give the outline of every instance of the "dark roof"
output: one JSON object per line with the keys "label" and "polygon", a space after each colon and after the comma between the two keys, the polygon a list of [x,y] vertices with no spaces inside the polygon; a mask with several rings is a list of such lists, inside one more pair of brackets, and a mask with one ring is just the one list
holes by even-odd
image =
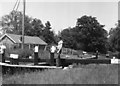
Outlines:
{"label": "dark roof", "polygon": [[[27,44],[34,44],[47,45],[47,43],[43,41],[43,40],[38,37],[34,36],[24,36],[24,43]],[[4,37],[6,36],[11,39],[14,43],[22,43],[20,39],[20,37],[23,35],[10,34],[6,33],[8,34],[4,34],[0,39],[0,40]]]}

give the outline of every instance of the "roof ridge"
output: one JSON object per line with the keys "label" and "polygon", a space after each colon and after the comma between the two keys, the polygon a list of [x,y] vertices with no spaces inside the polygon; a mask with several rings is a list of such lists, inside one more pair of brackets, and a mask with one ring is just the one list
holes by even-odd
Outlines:
{"label": "roof ridge", "polygon": [[[7,34],[10,35],[15,35],[22,36],[22,35],[16,34],[6,33],[7,36]],[[39,36],[32,36],[24,35],[26,37],[37,37]],[[40,38],[41,37],[39,37],[39,38]]]}
{"label": "roof ridge", "polygon": [[[36,44],[34,43],[43,44],[47,45],[47,44],[44,40],[37,36],[24,36],[26,43],[31,43]],[[20,35],[21,36],[23,35],[13,34],[8,33],[4,34],[6,35],[11,38],[11,39],[17,43],[19,43],[18,38],[19,40]]]}

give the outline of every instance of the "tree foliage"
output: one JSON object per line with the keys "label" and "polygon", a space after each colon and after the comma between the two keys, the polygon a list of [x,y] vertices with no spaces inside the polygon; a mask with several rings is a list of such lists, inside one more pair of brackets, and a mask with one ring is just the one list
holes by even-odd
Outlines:
{"label": "tree foliage", "polygon": [[[44,27],[44,25],[43,25],[41,20],[40,19],[36,19],[36,18],[32,20],[31,25],[31,31],[29,27],[28,29],[30,30],[25,29],[30,32],[29,33],[28,35],[41,37],[40,36],[42,35],[42,31]],[[27,31],[27,33],[28,33],[28,32]]]}
{"label": "tree foliage", "polygon": [[113,51],[117,51],[116,50],[120,52],[120,21],[119,19],[118,24],[115,28],[111,28],[110,32],[109,33],[110,36],[108,40],[109,40],[110,46],[111,48],[112,46]]}
{"label": "tree foliage", "polygon": [[20,34],[21,32],[22,25],[21,27],[22,23],[22,13],[18,11],[19,12],[14,11],[10,12],[10,13],[11,14],[3,16],[1,22],[1,24],[0,25],[1,25],[3,30],[6,32],[11,33]]}
{"label": "tree foliage", "polygon": [[52,29],[51,26],[50,22],[48,20],[45,24],[45,26],[43,30],[43,33],[42,34],[45,40],[48,44],[55,43],[54,32],[50,30]]}
{"label": "tree foliage", "polygon": [[[52,29],[49,21],[47,21],[47,22],[44,27],[44,25],[43,25],[41,20],[36,18],[32,18],[26,15],[25,16],[25,23],[24,23],[25,25],[24,34],[30,36],[37,36],[41,38],[49,44],[50,42],[51,44],[53,40],[54,42],[54,35],[53,31],[50,30]],[[15,34],[17,34],[21,35],[22,33],[22,16],[23,16],[21,12],[19,11],[14,11],[10,12],[10,14],[3,16],[0,22],[0,26],[1,24],[3,31],[4,29],[4,32]]]}
{"label": "tree foliage", "polygon": [[95,17],[88,16],[84,15],[86,16],[82,16],[82,17],[77,19],[77,21],[76,26],[72,28],[68,28],[62,31],[61,34],[64,41],[64,45],[65,47],[69,47],[75,49],[81,49],[87,51],[96,51],[96,48],[99,52],[103,53],[106,51],[107,35],[107,31],[103,29],[104,25],[102,25],[97,21]]}

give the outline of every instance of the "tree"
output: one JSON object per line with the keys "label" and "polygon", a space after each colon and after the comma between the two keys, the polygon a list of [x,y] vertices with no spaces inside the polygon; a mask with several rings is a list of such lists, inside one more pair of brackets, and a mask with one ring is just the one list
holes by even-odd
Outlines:
{"label": "tree", "polygon": [[0,26],[1,25],[4,32],[15,33],[20,34],[21,30],[22,19],[21,15],[22,17],[22,13],[18,11],[19,12],[13,11],[11,12],[9,13],[11,14],[3,16],[1,21],[0,24],[1,22]]}
{"label": "tree", "polygon": [[[22,33],[22,16],[23,16],[21,12],[19,11],[13,11],[8,15],[6,15],[2,17],[1,24],[0,24],[3,28],[4,31],[8,33],[18,34],[21,35]],[[34,36],[38,36],[38,37],[42,35],[42,30],[44,27],[44,26],[41,21],[41,20],[36,18],[34,19],[26,15],[25,16],[25,27],[24,31],[25,35]]]}
{"label": "tree", "polygon": [[61,33],[62,38],[64,42],[64,45],[63,46],[67,48],[73,48],[74,42],[73,44],[74,40],[72,36],[71,31],[72,28],[69,27],[69,28],[63,30]]}
{"label": "tree", "polygon": [[51,26],[50,22],[48,20],[45,24],[45,26],[42,32],[42,36],[43,36],[45,40],[48,44],[55,43],[54,32],[50,30],[52,29]]}
{"label": "tree", "polygon": [[35,18],[35,19],[32,20],[31,25],[32,28],[26,31],[30,31],[28,33],[28,35],[32,36],[36,36],[40,37],[42,34],[42,30],[43,32],[44,25],[43,25],[41,20]]}
{"label": "tree", "polygon": [[[30,36],[37,36],[41,38],[46,42],[49,44],[53,42],[55,42],[54,33],[52,30],[50,22],[48,20],[45,24],[45,26],[43,25],[41,20],[36,18],[32,18],[26,15],[25,16],[25,25],[24,34]],[[4,32],[15,34],[21,35],[22,33],[22,16],[23,16],[21,12],[19,11],[14,11],[10,12],[10,13],[11,14],[3,16],[1,21],[0,22],[0,26],[1,24],[3,31],[4,29]]]}
{"label": "tree", "polygon": [[110,46],[112,47],[113,51],[119,51],[120,53],[120,34],[119,36],[120,32],[120,21],[119,19],[118,24],[115,28],[111,28],[110,32],[109,33],[110,36],[108,40],[109,40]]}
{"label": "tree", "polygon": [[[9,15],[6,15],[2,17],[1,24],[0,24],[3,28],[4,31],[8,33],[18,34],[22,34],[22,16],[23,16],[21,12],[19,11],[12,11],[12,13],[11,11]],[[25,18],[25,30],[29,28],[31,28],[31,24],[32,18],[30,18],[30,17],[26,15]]]}
{"label": "tree", "polygon": [[95,17],[89,16],[85,16],[87,15],[83,16],[82,17],[77,19],[77,21],[76,26],[72,28],[68,28],[62,31],[61,33],[63,37],[65,45],[65,47],[69,47],[75,49],[81,49],[87,51],[95,52],[96,50],[96,48],[99,52],[104,53],[106,52],[107,36],[107,31],[103,29],[104,25],[100,25],[98,21],[97,21]]}

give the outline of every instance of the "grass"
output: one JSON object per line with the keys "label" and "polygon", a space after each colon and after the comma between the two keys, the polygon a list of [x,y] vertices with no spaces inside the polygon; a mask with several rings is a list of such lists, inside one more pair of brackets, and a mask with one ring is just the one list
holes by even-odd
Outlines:
{"label": "grass", "polygon": [[[118,65],[104,64],[90,64],[88,65],[79,65],[76,67],[68,70],[56,69],[51,69],[47,70],[47,69],[43,71],[38,70],[36,71],[24,71],[26,72],[22,71],[22,70],[12,75],[7,74],[3,76],[3,84],[117,84],[118,82]],[[49,59],[49,52],[47,51],[43,52],[40,52],[40,58],[43,59]],[[68,58],[78,58],[77,55],[69,55],[70,57]],[[105,56],[100,55],[101,60],[102,59],[105,59]],[[64,55],[60,56],[62,57],[66,56]],[[89,55],[91,55],[90,53]]]}
{"label": "grass", "polygon": [[43,71],[39,71],[39,70],[33,72],[17,73],[13,74],[15,75],[5,75],[3,78],[3,84],[117,84],[118,82],[118,65],[103,64],[99,65],[101,64],[90,64],[88,65],[78,65],[77,67],[70,69],[66,70],[58,69],[51,69],[47,70],[47,69]]}

